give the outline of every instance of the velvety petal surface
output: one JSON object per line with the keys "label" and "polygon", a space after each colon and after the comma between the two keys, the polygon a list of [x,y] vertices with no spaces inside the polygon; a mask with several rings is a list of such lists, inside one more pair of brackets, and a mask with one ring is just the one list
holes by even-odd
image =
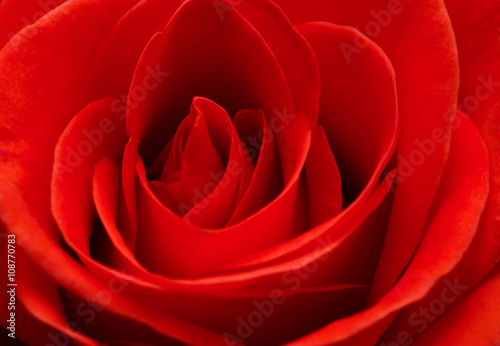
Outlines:
{"label": "velvety petal surface", "polygon": [[365,330],[370,332],[371,342],[376,342],[383,333],[386,326],[378,322],[395,317],[393,313],[398,311],[402,308],[423,298],[442,276],[450,272],[459,262],[470,245],[476,233],[481,213],[484,209],[489,191],[489,172],[487,152],[483,142],[473,124],[469,121],[454,131],[449,161],[435,202],[432,208],[425,237],[419,246],[418,251],[407,269],[393,289],[374,305],[360,313],[334,322],[310,335],[298,340],[297,344],[306,343],[325,344],[360,337],[357,333]]}
{"label": "velvety petal surface", "polygon": [[500,319],[499,309],[497,308],[500,304],[499,296],[500,284],[499,272],[497,268],[488,279],[482,283],[472,292],[463,299],[448,313],[436,322],[421,338],[417,339],[416,345],[439,344],[445,342],[449,342],[455,345],[496,345],[500,340],[500,327],[498,323]]}
{"label": "velvety petal surface", "polygon": [[[21,7],[17,1],[3,0],[0,4],[0,49],[3,48],[6,43],[25,27],[35,23],[45,15],[66,2],[66,0],[58,0],[45,2],[40,0],[24,1]],[[13,44],[17,45],[24,40],[29,40],[31,36],[22,34],[18,36]]]}
{"label": "velvety petal surface", "polygon": [[[316,21],[324,21],[358,28],[384,50],[394,67],[398,94],[398,103],[401,119],[400,139],[398,145],[398,153],[400,168],[400,175],[393,212],[393,219],[389,228],[386,246],[381,259],[383,269],[377,275],[372,292],[372,300],[375,301],[391,288],[412,256],[421,238],[427,214],[438,186],[448,155],[451,128],[456,111],[458,83],[458,63],[456,47],[453,30],[443,1],[399,1],[369,0],[358,2],[315,0],[302,3],[290,0],[277,0],[276,2],[295,24]],[[419,160],[403,173],[402,160],[410,160],[415,151],[420,150],[416,142],[431,138],[435,128],[444,130],[443,138],[440,142],[436,142],[432,151],[420,164]],[[351,41],[347,55],[353,59],[363,51],[365,45]]]}

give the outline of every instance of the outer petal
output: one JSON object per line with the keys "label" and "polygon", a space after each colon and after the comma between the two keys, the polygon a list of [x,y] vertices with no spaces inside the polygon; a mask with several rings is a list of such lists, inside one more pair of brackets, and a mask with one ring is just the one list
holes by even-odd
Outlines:
{"label": "outer petal", "polygon": [[[7,240],[16,235],[10,234],[8,238],[2,227],[3,221],[7,226],[9,222],[9,216],[5,214],[0,222],[0,235],[2,239],[2,246],[0,263],[5,270],[2,274],[3,278],[2,283],[6,288],[0,295],[4,302],[10,302],[10,289],[15,289],[15,310],[6,309],[2,315],[2,326],[6,327],[11,324],[8,320],[11,312],[15,312],[15,332],[16,340],[6,335],[12,331],[6,329],[2,338],[8,341],[4,344],[22,344],[21,341],[14,342],[18,339],[28,344],[37,344],[42,340],[55,341],[60,340],[67,341],[68,336],[58,336],[58,332],[63,332],[83,344],[91,344],[95,343],[89,338],[70,330],[67,326],[68,321],[64,313],[57,286],[26,254],[16,243],[12,244],[15,251],[9,259],[14,261],[16,274],[13,281],[7,281]],[[5,192],[0,186],[0,208],[3,208],[3,204],[8,202],[6,196],[1,195]]]}
{"label": "outer petal", "polygon": [[391,291],[373,306],[358,314],[336,321],[312,334],[298,340],[296,344],[312,343],[317,344],[329,344],[351,338],[356,339],[358,333],[365,331],[370,332],[371,342],[376,342],[384,331],[385,327],[383,320],[392,318],[391,314],[412,303],[422,299],[435,284],[439,278],[451,271],[460,260],[473,240],[489,192],[487,151],[472,122],[468,121],[454,132],[450,159],[428,221],[429,226],[414,258],[401,278]]}
{"label": "outer petal", "polygon": [[[476,234],[473,241],[461,260],[453,270],[444,277],[440,279],[426,297],[401,311],[384,336],[383,340],[388,343],[396,340],[404,334],[413,339],[417,339],[431,325],[442,316],[454,312],[447,312],[467,294],[472,291],[485,276],[489,274],[496,262],[500,259],[498,239],[498,229],[494,228],[495,217],[491,217],[494,210],[493,206],[496,202],[495,195],[495,178],[491,175],[495,170],[490,173],[490,194]],[[463,113],[459,112],[455,122],[455,127],[469,126],[469,120]],[[489,148],[490,168],[497,165],[491,159],[495,160],[495,148]]]}
{"label": "outer petal", "polygon": [[[33,229],[29,232],[46,232],[56,239],[57,232],[50,215],[50,179],[54,147],[60,134],[73,114],[73,109],[77,91],[81,84],[95,55],[103,41],[121,15],[132,5],[134,1],[87,2],[83,3],[75,1],[63,5],[21,31],[0,51],[0,102],[1,106],[0,127],[0,155],[2,184],[13,184],[22,190],[22,197],[2,189],[1,195],[9,197],[9,203],[3,203],[0,213],[3,219],[14,213],[20,218],[33,213],[43,228]],[[40,291],[30,291],[34,286],[26,287],[24,301],[29,302],[26,308],[38,318],[45,320],[53,327],[71,334],[53,302],[47,303],[52,297],[57,296],[57,286],[50,285],[43,289],[49,295],[39,296]],[[31,3],[22,8],[27,12],[8,13],[12,20],[20,20],[19,16],[30,15],[35,7]],[[6,222],[7,231],[16,232],[16,223]],[[16,198],[24,199],[23,208],[14,208]],[[1,12],[8,9],[8,3],[4,1],[1,6]],[[26,241],[21,235],[18,239],[19,245]],[[81,13],[94,13],[90,17]],[[35,272],[39,269],[34,267],[29,269]],[[55,309],[47,309],[51,304]]]}
{"label": "outer petal", "polygon": [[[491,186],[490,196],[478,232],[475,242],[466,256],[461,267],[461,271],[468,273],[467,284],[472,288],[491,271],[500,258],[500,192],[500,131],[499,127],[500,119],[500,57],[499,40],[500,4],[495,1],[484,1],[477,3],[465,0],[446,1],[456,36],[460,59],[461,77],[459,108],[473,120],[482,136],[488,149],[490,158]],[[474,35],[470,33],[470,28],[474,28]]]}
{"label": "outer petal", "polygon": [[[424,300],[411,306],[400,314],[383,338],[386,343],[394,340],[405,331],[415,340],[422,333],[427,334],[425,330],[434,323],[438,323],[440,327],[431,327],[431,336],[435,336],[441,327],[444,335],[461,331],[466,333],[469,328],[463,329],[454,327],[451,323],[439,322],[441,318],[447,321],[455,320],[457,309],[451,309],[456,303],[460,304],[461,298],[473,290],[491,271],[500,259],[500,176],[500,132],[498,126],[500,122],[500,51],[498,47],[498,25],[500,17],[500,5],[494,1],[485,1],[478,3],[464,0],[446,2],[455,32],[460,57],[461,77],[459,104],[458,108],[464,113],[459,113],[455,126],[461,126],[467,114],[476,125],[484,140],[489,153],[490,163],[490,195],[477,232],[473,242],[464,257],[454,270],[437,284]],[[446,282],[458,282],[460,290],[452,294],[447,287]],[[487,306],[477,306],[477,313],[482,314],[481,310],[489,311]],[[433,312],[426,316],[421,315],[433,304]],[[484,325],[488,323],[491,319],[485,318]],[[426,336],[423,340],[429,340]]]}
{"label": "outer petal", "polygon": [[132,5],[134,1],[111,1],[109,2],[75,2],[67,3],[55,10],[51,16],[44,17],[35,24],[24,29],[18,35],[29,34],[31,38],[25,41],[17,47],[10,43],[0,53],[0,102],[1,106],[0,127],[2,142],[0,146],[0,157],[2,168],[0,175],[11,182],[15,182],[21,187],[28,204],[40,218],[43,225],[52,227],[49,208],[50,180],[54,148],[59,136],[74,114],[74,104],[77,92],[91,64],[93,58],[106,36],[123,13]]}
{"label": "outer petal", "polygon": [[[68,335],[73,339],[85,345],[92,345],[96,344],[91,338],[83,336],[69,328],[67,319],[63,311],[59,296],[58,287],[41,269],[37,264],[39,260],[34,261],[26,253],[22,246],[24,239],[15,232],[19,230],[16,219],[26,211],[18,208],[18,195],[16,189],[10,182],[0,179],[0,221],[16,238],[14,259],[16,263],[15,290],[18,301],[15,312],[18,325],[16,329],[17,338],[26,341],[34,341],[28,333],[32,333],[42,340],[58,340],[57,331]],[[22,323],[29,323],[29,318],[34,318],[48,325],[50,329],[35,322],[33,331],[27,329]],[[6,294],[2,294],[2,298],[6,298]],[[26,314],[32,315],[27,318]],[[7,247],[6,243],[1,245]],[[4,250],[1,255],[5,255]]]}
{"label": "outer petal", "polygon": [[[149,326],[158,332],[189,344],[198,344],[202,342],[208,345],[220,344],[220,337],[206,330],[183,321],[176,317],[161,313],[150,306],[144,305],[134,296],[130,297],[125,294],[112,294],[108,285],[99,281],[58,246],[43,230],[34,218],[26,212],[27,208],[17,187],[4,180],[0,180],[1,196],[9,196],[9,206],[8,213],[2,213],[2,221],[11,232],[16,235],[17,244],[20,248],[24,249],[31,259],[36,261],[40,266],[50,277],[64,288],[82,298],[99,305],[105,305],[107,310],[119,316],[123,316],[135,321]],[[5,211],[6,201],[2,199],[2,207]]]}
{"label": "outer petal", "polygon": [[[452,28],[443,1],[371,0],[346,2],[341,0],[314,0],[304,3],[291,0],[275,0],[295,24],[321,20],[339,24],[357,27],[380,46],[390,59],[396,72],[396,80],[398,88],[398,101],[401,119],[400,139],[398,149],[400,160],[411,160],[415,152],[421,150],[415,141],[431,138],[434,129],[442,129],[444,133],[443,141],[436,143],[431,153],[419,164],[411,164],[411,171],[400,169],[400,177],[404,174],[404,183],[399,178],[393,210],[393,217],[387,238],[386,246],[381,258],[381,268],[375,280],[375,285],[372,290],[372,301],[376,301],[382,295],[390,289],[408,263],[421,238],[427,214],[435,195],[447,159],[452,121],[456,111],[459,69],[455,42]],[[351,44],[354,58],[363,49],[363,45]]]}
{"label": "outer petal", "polygon": [[[25,27],[34,24],[42,17],[62,4],[67,1],[65,0],[43,1],[37,0],[22,1],[22,6],[19,1],[3,0],[5,1],[0,2],[0,50],[17,33]],[[21,35],[16,38],[15,46],[25,40],[29,40],[31,36],[25,35]]]}
{"label": "outer petal", "polygon": [[[125,106],[126,98],[137,63],[144,49],[151,38],[157,33],[162,31],[182,2],[182,0],[141,0],[122,17],[101,48],[81,90],[78,103],[81,107],[99,98],[110,97],[117,98],[116,108],[121,109]],[[154,86],[156,81],[148,81],[150,85]]]}
{"label": "outer petal", "polygon": [[[92,201],[92,176],[95,166],[103,156],[108,156],[118,161],[127,140],[125,130],[125,125],[118,115],[111,112],[110,107],[112,100],[104,99],[91,104],[75,116],[61,136],[55,150],[55,167],[52,182],[52,190],[51,199],[53,216],[59,227],[64,238],[70,247],[78,253],[89,251],[89,238],[92,233],[92,227],[95,220],[95,210]],[[102,126],[105,122],[108,126]],[[88,129],[96,132],[91,133]]]}
{"label": "outer petal", "polygon": [[451,344],[459,346],[478,345],[497,345],[500,341],[500,309],[497,308],[500,306],[500,272],[497,268],[487,280],[483,283],[474,291],[457,304],[454,308],[437,322],[416,341],[415,345],[432,345]]}
{"label": "outer petal", "polygon": [[[494,0],[486,0],[479,2],[468,0],[445,0],[446,6],[450,16],[457,42],[460,65],[460,96],[459,103],[464,108],[460,109],[468,114],[476,112],[478,107],[475,101],[470,98],[474,96],[482,108],[482,103],[491,96],[493,89],[498,89],[500,61],[499,36],[500,32],[500,3]],[[488,85],[483,81],[488,81],[490,75],[495,83]]]}

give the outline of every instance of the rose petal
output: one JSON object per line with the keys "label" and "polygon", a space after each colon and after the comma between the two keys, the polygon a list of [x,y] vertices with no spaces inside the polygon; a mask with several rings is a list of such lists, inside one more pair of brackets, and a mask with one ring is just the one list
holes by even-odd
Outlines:
{"label": "rose petal", "polygon": [[139,341],[145,344],[162,345],[175,345],[179,346],[185,344],[167,337],[158,332],[146,325],[138,323],[134,320],[113,313],[107,309],[107,304],[110,298],[115,294],[120,295],[125,293],[127,288],[126,283],[116,279],[108,282],[106,291],[103,290],[98,296],[101,303],[97,305],[62,288],[60,289],[61,295],[61,299],[65,301],[66,305],[66,315],[73,325],[84,335],[92,335],[99,341],[99,345],[105,344],[108,345],[110,340],[127,340],[126,345]]}
{"label": "rose petal", "polygon": [[[137,254],[143,254],[142,260],[151,270],[160,272],[168,276],[192,277],[217,264],[231,258],[251,253],[257,249],[262,249],[278,243],[290,238],[298,225],[283,224],[281,220],[276,220],[272,223],[265,215],[276,212],[286,216],[291,215],[293,211],[294,195],[293,187],[288,189],[283,193],[285,197],[278,198],[268,209],[264,214],[261,210],[257,215],[270,221],[265,225],[255,226],[257,216],[253,216],[253,220],[219,231],[208,231],[187,223],[162,205],[147,187],[147,183],[144,169],[141,161],[137,167],[139,178],[137,201],[138,214],[140,218],[141,234],[137,244]],[[162,254],[161,258],[152,255],[154,247],[158,249]],[[160,231],[157,229],[161,225],[170,225]],[[273,224],[279,222],[279,227]],[[271,228],[275,232],[269,232]]]}
{"label": "rose petal", "polygon": [[137,235],[136,189],[135,183],[136,177],[135,165],[137,158],[137,142],[129,139],[123,154],[122,166],[121,187],[119,191],[119,196],[118,227],[129,247],[135,252]]}
{"label": "rose petal", "polygon": [[[184,154],[184,150],[189,136],[195,123],[196,117],[192,116],[187,116],[182,122],[178,128],[175,136],[169,145],[167,145],[157,160],[161,160],[160,156],[167,156],[163,164],[163,169],[160,174],[160,180],[168,183],[172,183],[167,179],[169,175],[177,173],[179,175],[175,180],[180,180],[180,171]],[[167,154],[163,153],[168,149]]]}
{"label": "rose petal", "polygon": [[[78,104],[85,105],[100,98],[110,97],[117,98],[115,109],[122,113],[126,108],[127,95],[133,75],[142,52],[151,38],[158,32],[162,31],[182,2],[181,0],[173,0],[167,1],[157,0],[136,1],[135,5],[121,18],[102,46],[80,92]],[[159,81],[150,75],[144,81],[143,86],[154,89]]]}
{"label": "rose petal", "polygon": [[[283,256],[281,262],[273,261],[273,257],[264,265],[252,267],[244,271],[209,276],[188,281],[199,285],[210,285],[215,284],[220,285],[221,289],[226,285],[235,288],[234,284],[246,283],[252,281],[253,287],[280,287],[284,284],[282,275],[291,270],[299,270],[319,260],[344,243],[360,226],[379,207],[390,191],[392,179],[388,178],[384,183],[380,184],[371,196],[354,213],[348,212],[346,217],[343,213],[328,222],[318,226],[308,232],[297,237],[292,241],[284,244],[290,246],[293,256]],[[301,252],[293,253],[297,248],[297,242],[299,247],[304,246]],[[233,268],[233,263],[227,263],[227,269]],[[271,256],[276,254],[270,251],[267,255]],[[239,289],[242,293],[244,290],[241,286]],[[281,246],[276,248],[281,251]],[[257,257],[261,260],[262,256]]]}
{"label": "rose petal", "polygon": [[[442,325],[441,316],[446,320],[452,320],[456,310],[447,311],[456,304],[460,304],[461,298],[474,289],[491,271],[496,264],[500,255],[500,243],[499,224],[500,206],[499,199],[500,187],[499,176],[500,148],[498,132],[498,122],[500,111],[498,84],[500,67],[497,48],[498,37],[497,26],[500,9],[497,3],[489,1],[478,4],[467,1],[446,1],[455,32],[460,59],[461,77],[459,104],[458,108],[469,115],[478,128],[488,149],[490,161],[490,194],[475,237],[470,247],[456,268],[438,283],[423,301],[408,308],[400,314],[385,336],[385,340],[395,340],[403,329],[412,337],[418,337],[423,327],[427,328],[435,323]],[[429,309],[429,305],[437,299],[437,303],[432,308],[440,314],[431,314],[430,318],[422,317],[420,309]],[[459,282],[460,291],[450,296],[446,283],[450,283]],[[466,115],[459,112],[455,126],[461,127]],[[419,321],[418,325],[407,325],[410,316]],[[440,312],[438,302],[444,302],[444,309]],[[470,27],[475,27],[475,35],[470,35]],[[488,308],[483,306],[477,310]],[[431,329],[437,331],[437,326]],[[431,336],[437,336],[434,331]]]}
{"label": "rose petal", "polygon": [[474,238],[481,214],[484,209],[489,190],[487,153],[483,143],[476,130],[470,121],[464,121],[464,125],[454,131],[449,161],[434,205],[433,205],[429,227],[416,255],[395,287],[373,306],[353,316],[336,321],[321,329],[296,341],[295,344],[312,343],[332,343],[345,340],[351,337],[356,338],[356,334],[369,328],[374,328],[372,343],[376,341],[383,331],[384,325],[378,323],[400,309],[423,298],[440,278],[450,272],[461,259]]}
{"label": "rose petal", "polygon": [[[5,302],[9,301],[11,288],[15,290],[15,298],[18,302],[13,305],[15,309],[6,311],[6,317],[2,325],[6,327],[11,325],[6,319],[10,319],[10,313],[15,313],[14,319],[15,335],[17,340],[21,339],[26,343],[35,344],[43,340],[48,340],[52,341],[63,340],[63,337],[58,336],[58,332],[66,333],[79,342],[85,344],[95,343],[91,338],[78,334],[68,327],[68,320],[64,313],[59,295],[58,286],[25,254],[23,250],[14,243],[15,253],[8,259],[15,262],[16,275],[13,282],[4,281],[4,284],[11,284],[11,286],[7,285],[7,289],[3,291],[2,296]],[[7,268],[7,245],[3,249],[1,264]],[[11,330],[5,330],[5,340],[7,340],[7,334],[11,334]],[[1,226],[0,226],[1,235],[6,235]],[[5,241],[11,238],[4,237]]]}
{"label": "rose petal", "polygon": [[[193,103],[200,115],[205,117],[212,140],[216,145],[221,156],[225,157],[225,170],[220,169],[209,172],[209,181],[201,188],[206,195],[206,199],[200,202],[185,215],[185,220],[211,229],[223,228],[233,215],[235,206],[243,197],[249,186],[254,170],[253,161],[246,151],[242,149],[244,146],[226,112],[217,105],[208,100],[195,98]],[[211,194],[207,194],[210,185],[216,185]],[[198,161],[201,156],[196,154],[191,158]],[[194,175],[199,174],[199,169],[197,172],[193,171]],[[186,143],[186,157],[188,149]]]}
{"label": "rose petal", "polygon": [[500,339],[500,326],[498,322],[500,319],[500,315],[498,307],[500,304],[500,297],[498,293],[500,289],[500,273],[497,268],[489,278],[474,291],[461,300],[452,310],[437,321],[421,338],[417,339],[416,345],[428,345],[430,342],[440,344],[444,342],[456,345],[492,345],[497,343]]}
{"label": "rose petal", "polygon": [[91,235],[95,211],[92,201],[92,176],[94,167],[105,154],[118,162],[127,139],[124,122],[120,119],[120,115],[112,112],[110,107],[112,99],[104,99],[91,104],[87,107],[74,118],[61,136],[56,147],[53,179],[52,180],[52,209],[54,217],[66,242],[78,253],[89,251],[88,239]]}
{"label": "rose petal", "polygon": [[[242,197],[246,191],[253,173],[253,161],[241,149],[244,145],[239,138],[226,112],[217,105],[209,100],[201,98],[194,98],[190,116],[196,119],[192,130],[187,139],[182,158],[178,182],[163,186],[177,202],[171,211],[182,216],[189,222],[199,226],[213,229],[224,227],[233,213],[235,205]],[[155,253],[163,255],[164,250],[162,248],[156,253],[154,248],[150,248],[147,252],[149,259]],[[177,195],[173,189],[178,186]],[[157,183],[156,188],[162,188]],[[164,231],[158,228],[159,233]],[[162,174],[162,179],[166,179]]]}
{"label": "rose petal", "polygon": [[[37,1],[33,0],[23,1],[22,7],[17,1],[4,0],[0,2],[0,49],[2,49],[9,40],[17,33],[27,26],[35,23],[42,17],[66,2],[66,0],[49,1],[45,2],[38,0]],[[21,41],[30,39],[31,36],[19,35],[13,43],[15,46],[19,45]]]}
{"label": "rose petal", "polygon": [[[368,0],[347,3],[343,1],[317,0],[308,1],[307,5],[293,0],[275,0],[295,25],[312,21],[324,21],[358,28],[382,48],[390,60],[396,72],[398,103],[401,120],[400,140],[398,146],[398,154],[400,166],[400,183],[402,176],[406,182],[398,184],[393,213],[393,220],[389,228],[386,246],[381,258],[385,271],[377,274],[372,292],[372,301],[375,301],[391,288],[409,262],[421,238],[427,214],[433,200],[447,160],[451,129],[456,112],[459,71],[455,40],[452,27],[443,1]],[[435,142],[433,149],[421,164],[411,164],[405,168],[402,160],[413,160],[413,155],[421,150],[415,142],[433,138],[434,129],[442,129],[442,140]],[[346,57],[355,58],[360,51],[364,51],[364,46],[352,42],[346,51]],[[339,156],[334,153],[338,163],[341,167]],[[415,73],[415,71],[425,71],[425,73]]]}
{"label": "rose petal", "polygon": [[307,178],[311,228],[337,215],[342,209],[342,199],[341,180],[340,173],[331,150],[326,136],[321,126],[317,126],[313,129],[311,146],[305,166]]}
{"label": "rose petal", "polygon": [[[193,109],[190,116],[196,117],[192,130],[187,139],[180,169],[180,185],[185,196],[184,203],[189,203],[189,207],[195,206],[196,202],[193,202],[195,195],[194,191],[202,191],[206,187],[208,183],[213,183],[213,178],[208,174],[211,172],[223,172],[228,158],[223,158],[212,142],[211,136],[207,122],[208,114],[211,110],[207,110],[201,105],[195,106],[195,102],[193,102]],[[227,140],[223,145],[228,146]],[[223,140],[228,138],[224,136]]]}
{"label": "rose petal", "polygon": [[[314,53],[309,44],[293,27],[286,15],[273,2],[266,0],[257,0],[253,1],[243,1],[236,4],[235,9],[257,29],[275,55],[285,75],[292,94],[296,112],[304,113],[312,125],[316,122],[318,115],[319,100],[321,84],[319,71]],[[223,7],[223,13],[219,12],[224,18],[227,10],[231,11],[231,7]]]}
{"label": "rose petal", "polygon": [[[27,208],[18,188],[2,179],[0,182],[1,196],[9,196],[9,200],[1,199],[2,208],[5,212],[1,215],[2,221],[16,236],[17,245],[25,251],[31,259],[37,262],[45,273],[65,289],[95,304],[102,305],[103,292],[109,293],[111,298],[106,305],[107,311],[133,320],[151,327],[160,333],[179,340],[189,344],[197,344],[201,343],[216,344],[220,343],[220,337],[204,329],[185,322],[177,318],[143,305],[136,297],[123,294],[116,294],[112,295],[107,285],[100,282],[80,265],[78,264],[54,242],[31,215],[26,212]],[[71,333],[66,328],[64,332]],[[8,202],[9,209],[5,208]]]}
{"label": "rose petal", "polygon": [[[74,114],[75,96],[101,44],[122,14],[132,5],[133,1],[120,1],[80,3],[72,1],[58,8],[34,24],[25,28],[18,34],[30,38],[15,46],[12,42],[6,45],[0,53],[0,64],[2,71],[0,78],[0,101],[2,112],[0,119],[3,138],[7,139],[0,147],[2,167],[1,174],[7,180],[18,183],[24,193],[24,198],[46,230],[56,234],[50,214],[50,183],[53,153],[58,138]],[[83,14],[92,12],[92,16]]]}
{"label": "rose petal", "polygon": [[[493,0],[488,0],[478,3],[468,0],[461,0],[453,1],[445,0],[446,5],[453,27],[458,48],[460,67],[460,89],[459,100],[460,110],[466,114],[475,113],[482,103],[489,98],[498,86],[498,71],[500,67],[500,51],[498,47],[498,24],[500,20],[500,4]],[[471,27],[475,28],[472,36]],[[495,83],[488,83],[489,79]],[[480,105],[476,105],[478,100]]]}
{"label": "rose petal", "polygon": [[123,268],[133,275],[139,275],[147,271],[142,268],[134,255],[130,250],[124,238],[117,227],[118,202],[120,185],[120,166],[107,157],[103,157],[95,167],[93,178],[93,197],[97,212],[111,243],[107,250],[110,263],[105,263],[114,268]]}
{"label": "rose petal", "polygon": [[[460,265],[459,271],[461,279],[471,288],[475,287],[492,269],[500,257],[500,217],[500,144],[500,138],[498,125],[500,121],[500,65],[498,43],[498,18],[500,14],[500,6],[494,1],[486,1],[476,4],[466,1],[457,1],[453,3],[446,1],[456,36],[460,59],[461,77],[459,109],[469,115],[481,134],[489,151],[490,165],[490,195],[475,239]],[[475,33],[473,39],[469,33],[470,27],[475,27]]]}
{"label": "rose petal", "polygon": [[[189,344],[220,344],[220,335],[215,335],[191,324],[184,322],[165,313],[165,304],[171,309],[175,308],[176,315],[189,314],[194,310],[186,309],[186,305],[175,296],[171,296],[168,300],[164,298],[159,300],[157,295],[145,294],[139,302],[136,298],[143,290],[137,291],[135,283],[129,282],[123,292],[114,291],[115,283],[120,278],[114,277],[114,283],[110,280],[108,286],[103,285],[97,281],[78,265],[66,254],[48,237],[42,232],[31,232],[38,227],[35,220],[25,215],[19,219],[15,213],[11,221],[16,224],[16,236],[25,240],[18,245],[26,249],[37,259],[44,269],[52,268],[50,275],[66,289],[89,301],[100,305],[104,304],[107,311],[126,317],[147,325],[159,332]],[[211,321],[213,329],[232,330],[237,327],[238,321],[234,309],[239,309],[243,306],[243,311],[252,312],[255,308],[253,302],[256,298],[240,299],[241,303],[234,304],[234,299],[227,300],[226,298],[210,299],[201,298],[204,304],[200,305],[196,300],[196,296],[189,296],[190,302],[195,305],[205,307],[205,314],[195,314],[196,318],[207,321]],[[346,285],[343,287],[324,287],[320,290],[311,288],[301,290],[289,298],[290,304],[282,305],[285,309],[274,315],[278,317],[290,315],[290,311],[296,311],[295,306],[302,306],[301,311],[319,304],[325,309],[323,317],[329,319],[331,313],[338,313],[340,309],[333,309],[324,304],[325,300],[337,305],[345,299],[346,294],[352,297],[355,292],[346,291],[342,293],[343,288],[357,287]],[[220,324],[211,316],[215,306],[221,308],[225,303],[228,308],[224,317],[225,321],[232,321],[233,325],[230,329],[226,329],[225,324]],[[288,325],[284,319],[280,318],[282,330],[290,330]],[[270,335],[266,332],[256,333],[255,337],[261,338]],[[309,296],[312,292],[316,292],[313,306]],[[18,210],[18,204],[12,204],[12,210]],[[315,328],[305,323],[301,328]],[[9,190],[8,196],[15,197],[13,191]],[[23,203],[12,198],[10,202]],[[23,233],[23,229],[32,233]],[[280,337],[288,333],[280,333]],[[53,263],[60,263],[56,267]],[[69,271],[73,275],[66,275]],[[317,314],[319,309],[314,308]],[[13,225],[9,221],[9,227]],[[329,294],[328,298],[323,294]]]}
{"label": "rose petal", "polygon": [[283,188],[282,174],[279,159],[279,155],[275,140],[275,136],[263,112],[246,110],[237,113],[234,120],[234,125],[237,131],[244,142],[251,157],[258,157],[256,167],[249,186],[242,199],[237,206],[231,219],[228,223],[228,227],[242,221],[247,217],[256,212],[277,197]]}
{"label": "rose petal", "polygon": [[[438,281],[426,297],[408,307],[399,313],[398,316],[384,336],[385,340],[395,340],[400,332],[403,330],[411,337],[418,337],[422,331],[422,318],[424,318],[425,326],[431,325],[435,320],[445,313],[464,296],[474,289],[477,284],[489,273],[496,262],[496,257],[491,256],[499,252],[495,245],[495,233],[490,229],[485,228],[485,218],[489,203],[491,203],[491,187],[490,190],[490,196],[474,239],[461,260],[453,270]],[[463,113],[459,112],[455,121],[455,128],[459,128],[468,125],[469,121]],[[430,315],[425,315],[425,311],[432,307],[432,311],[440,313],[430,313]],[[451,286],[456,286],[457,288],[449,292]],[[441,312],[441,306],[437,304],[442,304],[443,308]]]}
{"label": "rose petal", "polygon": [[[375,169],[393,141],[395,119],[394,115],[397,111],[394,82],[394,72],[390,62],[380,48],[353,28],[339,26],[323,22],[300,24],[299,29],[313,47],[319,63],[322,79],[322,86],[319,122],[323,127],[336,160],[340,168],[344,184],[348,184],[352,190],[363,188],[372,176]],[[362,42],[366,49],[347,62],[340,47],[354,41]]]}

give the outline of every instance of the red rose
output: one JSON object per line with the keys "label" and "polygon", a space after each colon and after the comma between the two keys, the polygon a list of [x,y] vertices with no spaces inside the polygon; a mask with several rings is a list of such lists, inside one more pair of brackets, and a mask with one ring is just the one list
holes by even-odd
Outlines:
{"label": "red rose", "polygon": [[499,142],[500,84],[498,38],[500,7],[496,2],[409,0],[336,1],[246,0],[92,0],[28,0],[0,2],[0,215],[3,246],[3,335],[7,341],[21,340],[30,345],[98,344],[292,345],[384,345],[435,344],[490,345],[500,342],[500,269],[500,171]]}

